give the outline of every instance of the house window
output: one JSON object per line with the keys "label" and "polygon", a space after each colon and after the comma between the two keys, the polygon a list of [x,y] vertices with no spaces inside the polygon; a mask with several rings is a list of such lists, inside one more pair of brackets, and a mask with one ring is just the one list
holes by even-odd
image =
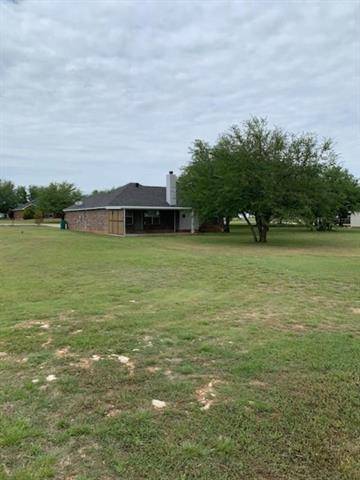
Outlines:
{"label": "house window", "polygon": [[160,225],[160,211],[156,210],[149,210],[144,212],[144,225]]}
{"label": "house window", "polygon": [[133,211],[126,211],[126,226],[132,226],[134,223],[134,215]]}

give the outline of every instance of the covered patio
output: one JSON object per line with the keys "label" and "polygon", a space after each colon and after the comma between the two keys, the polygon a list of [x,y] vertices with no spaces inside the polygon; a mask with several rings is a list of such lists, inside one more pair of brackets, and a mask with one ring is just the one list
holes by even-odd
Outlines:
{"label": "covered patio", "polygon": [[194,233],[195,229],[194,216],[191,208],[142,208],[130,207],[124,209],[125,224],[124,233],[126,235],[135,234],[158,233],[165,233],[188,232]]}

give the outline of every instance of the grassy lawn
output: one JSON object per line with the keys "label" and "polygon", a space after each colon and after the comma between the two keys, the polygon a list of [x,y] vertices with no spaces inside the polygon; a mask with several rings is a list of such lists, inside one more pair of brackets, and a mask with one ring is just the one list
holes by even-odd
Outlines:
{"label": "grassy lawn", "polygon": [[[248,230],[239,226],[232,234],[186,236],[115,238],[43,228],[0,227],[0,479],[58,479],[77,480],[144,479],[169,480],[192,479],[242,479],[246,480],[311,479],[337,480],[359,478],[360,464],[360,373],[360,230],[316,234],[296,228],[271,230],[268,245],[253,245]],[[167,403],[161,410],[152,405],[153,399]]]}
{"label": "grassy lawn", "polygon": [[[22,225],[27,225],[25,226],[31,225],[36,223],[34,219],[23,219],[19,220],[13,220],[14,224],[21,226]],[[59,218],[44,218],[42,223],[46,223],[47,224],[52,223],[57,224],[61,223]],[[11,224],[12,220],[8,218],[0,218],[0,226],[2,223]]]}

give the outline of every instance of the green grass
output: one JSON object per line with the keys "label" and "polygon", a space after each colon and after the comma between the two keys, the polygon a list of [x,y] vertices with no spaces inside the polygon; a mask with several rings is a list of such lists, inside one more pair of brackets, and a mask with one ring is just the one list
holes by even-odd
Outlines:
{"label": "green grass", "polygon": [[[119,238],[32,227],[24,229],[4,227],[0,229],[0,394],[0,478],[17,480],[68,479],[77,480],[144,479],[169,480],[192,479],[309,479],[334,480],[359,478],[360,380],[360,231],[314,233],[295,228],[273,228],[267,245],[253,245],[247,228],[237,227],[232,234]],[[153,398],[167,402],[161,411],[152,407]],[[120,363],[116,355],[129,356],[129,364]],[[211,399],[210,408],[202,411],[202,407]],[[46,381],[47,375],[55,375],[55,381]]]}
{"label": "green grass", "polygon": [[[23,225],[36,224],[35,219],[21,219],[19,220],[14,220],[15,224],[20,226]],[[57,224],[61,223],[59,218],[44,218],[42,222],[47,224],[52,223]],[[8,218],[0,218],[0,226],[1,224],[2,223],[12,223],[12,220]]]}

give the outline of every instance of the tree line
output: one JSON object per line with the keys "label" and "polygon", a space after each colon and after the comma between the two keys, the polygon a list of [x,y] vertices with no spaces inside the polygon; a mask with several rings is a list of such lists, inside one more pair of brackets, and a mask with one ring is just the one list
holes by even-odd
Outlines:
{"label": "tree line", "polygon": [[44,215],[61,216],[64,209],[81,199],[82,195],[81,191],[72,183],[66,182],[57,183],[53,182],[46,186],[41,186],[31,185],[27,187],[23,186],[17,186],[12,182],[8,180],[0,180],[0,213],[7,214],[19,205],[31,202],[33,204],[28,207],[24,213],[26,218],[32,218],[36,215],[46,216]]}
{"label": "tree line", "polygon": [[[255,242],[266,242],[271,222],[283,220],[301,222],[318,230],[330,230],[333,226],[351,213],[360,210],[360,182],[338,163],[337,156],[330,139],[319,140],[314,134],[295,135],[278,128],[270,128],[265,119],[253,117],[241,126],[233,126],[229,132],[222,134],[213,146],[202,140],[196,140],[191,149],[192,161],[183,168],[178,184],[181,198],[185,203],[194,207],[203,221],[212,218],[224,219],[227,226],[233,217],[242,216],[250,227]],[[249,216],[255,218],[255,224],[250,223]]]}

